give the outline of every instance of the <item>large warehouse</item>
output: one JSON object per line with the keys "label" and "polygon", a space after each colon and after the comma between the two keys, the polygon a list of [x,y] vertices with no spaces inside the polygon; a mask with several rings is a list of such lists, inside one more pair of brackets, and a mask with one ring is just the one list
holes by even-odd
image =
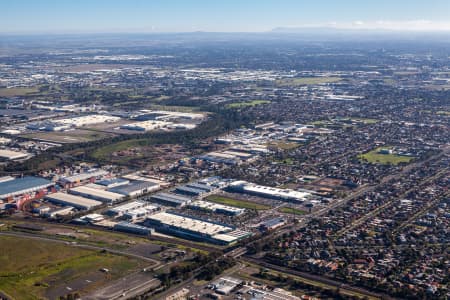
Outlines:
{"label": "large warehouse", "polygon": [[303,202],[309,198],[312,194],[305,191],[297,191],[290,189],[284,189],[276,188],[265,186],[258,185],[244,181],[235,181],[230,184],[229,188],[231,191],[243,193],[277,200],[286,201]]}
{"label": "large warehouse", "polygon": [[48,195],[45,197],[48,201],[66,206],[71,206],[76,208],[80,210],[89,210],[96,207],[101,205],[103,203],[102,202],[86,198],[65,193],[61,192],[59,192],[52,194]]}
{"label": "large warehouse", "polygon": [[194,209],[202,210],[217,213],[234,216],[237,216],[245,212],[245,209],[241,208],[233,207],[216,203],[209,202],[207,201],[200,200],[193,202],[188,206]]}
{"label": "large warehouse", "polygon": [[191,202],[193,200],[190,198],[170,193],[165,193],[161,192],[163,193],[158,193],[153,195],[150,197],[150,201],[161,204],[162,205],[176,207],[181,207]]}
{"label": "large warehouse", "polygon": [[131,181],[129,184],[117,186],[112,188],[108,189],[108,191],[115,193],[121,194],[126,196],[133,197],[141,196],[141,195],[155,191],[159,189],[160,189],[160,185],[156,183],[147,181]]}
{"label": "large warehouse", "polygon": [[99,169],[101,170],[91,170],[87,172],[82,173],[69,176],[60,178],[59,181],[64,187],[71,187],[84,183],[95,181],[95,179],[100,178],[110,173],[104,170]]}
{"label": "large warehouse", "polygon": [[81,196],[95,200],[97,200],[108,203],[113,203],[122,200],[125,196],[121,194],[94,188],[93,187],[85,186],[79,186],[69,190],[69,193],[72,194]]}
{"label": "large warehouse", "polygon": [[0,149],[0,160],[8,160],[8,161],[25,159],[29,157],[30,155],[27,153],[16,151],[8,150],[4,149]]}
{"label": "large warehouse", "polygon": [[224,245],[227,245],[238,241],[251,235],[251,232],[242,231],[228,225],[213,222],[200,219],[171,212],[161,212],[147,217],[145,225],[156,228],[154,229],[160,232],[170,234],[184,238]]}
{"label": "large warehouse", "polygon": [[4,200],[6,199],[24,195],[37,192],[48,188],[49,187],[54,185],[54,183],[50,181],[43,178],[38,177],[26,176],[27,177],[19,178],[8,177],[4,179],[6,180],[0,182],[0,199]]}

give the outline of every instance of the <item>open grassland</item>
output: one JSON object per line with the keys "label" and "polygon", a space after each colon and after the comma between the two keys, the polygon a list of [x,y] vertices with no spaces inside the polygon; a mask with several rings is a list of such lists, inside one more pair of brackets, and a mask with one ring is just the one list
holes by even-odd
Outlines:
{"label": "open grassland", "polygon": [[294,208],[286,207],[282,207],[277,210],[282,213],[283,213],[299,215],[303,215],[308,213],[307,211]]}
{"label": "open grassland", "polygon": [[40,91],[36,88],[0,88],[0,97],[5,97],[24,96],[30,94],[39,92]]}
{"label": "open grassland", "polygon": [[211,195],[206,198],[206,200],[212,202],[231,206],[241,208],[247,209],[262,210],[266,210],[271,208],[270,206],[259,204],[253,202],[241,200],[234,199],[222,196],[216,195]]}
{"label": "open grassland", "polygon": [[323,84],[330,83],[334,83],[338,82],[342,80],[340,77],[305,77],[301,78],[288,78],[276,81],[277,86],[295,86],[310,85]]}
{"label": "open grassland", "polygon": [[[75,282],[84,282],[78,288],[72,284],[73,292],[77,291],[82,292],[99,286],[111,280],[116,279],[139,267],[141,263],[136,260],[121,256],[84,249],[54,242],[8,236],[0,236],[1,251],[0,256],[0,290],[14,299],[42,299],[49,291],[68,286]],[[102,267],[111,270],[107,275],[99,271]],[[91,278],[91,280],[81,280],[84,278]]]}
{"label": "open grassland", "polygon": [[76,143],[87,142],[106,138],[114,136],[113,134],[96,131],[78,129],[76,130],[61,132],[39,132],[23,135],[23,137],[33,139],[52,142],[61,143]]}
{"label": "open grassland", "polygon": [[248,107],[265,104],[269,104],[271,102],[267,100],[254,100],[252,101],[245,102],[241,102],[231,103],[226,105],[227,108],[239,108]]}
{"label": "open grassland", "polygon": [[359,159],[366,162],[376,164],[388,164],[397,165],[400,163],[408,163],[415,158],[412,157],[402,156],[395,154],[383,154],[379,153],[380,149],[385,148],[387,147],[380,147],[369,152],[361,155],[359,155]]}
{"label": "open grassland", "polygon": [[134,147],[145,146],[149,143],[147,139],[130,139],[132,140],[127,140],[111,144],[97,149],[93,152],[92,157],[96,158],[97,159],[108,159],[110,155],[114,152],[128,149]]}

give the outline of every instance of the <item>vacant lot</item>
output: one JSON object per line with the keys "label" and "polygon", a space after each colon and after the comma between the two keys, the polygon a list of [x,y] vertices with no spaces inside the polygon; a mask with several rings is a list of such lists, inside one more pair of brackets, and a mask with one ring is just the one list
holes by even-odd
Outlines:
{"label": "vacant lot", "polygon": [[241,200],[234,199],[226,197],[215,195],[211,195],[206,198],[206,200],[217,203],[231,206],[241,208],[249,209],[262,210],[266,210],[271,208],[270,206],[259,204],[253,202]]}
{"label": "vacant lot", "polygon": [[360,155],[359,158],[361,160],[369,162],[367,163],[382,164],[391,164],[396,165],[400,163],[408,163],[415,158],[412,157],[402,156],[395,154],[383,154],[379,153],[380,149],[385,148],[387,147],[381,147],[383,148],[378,148],[371,151],[367,153]]}
{"label": "vacant lot", "polygon": [[341,81],[341,78],[337,77],[305,77],[301,78],[291,78],[279,80],[276,82],[278,86],[293,86],[312,85],[329,83],[333,83]]}
{"label": "vacant lot", "polygon": [[[8,236],[0,236],[1,251],[0,258],[0,290],[15,299],[41,299],[49,295],[58,296],[73,292],[82,293],[91,289],[96,288],[111,280],[121,277],[140,266],[141,262],[126,257],[109,254],[91,250],[87,250],[55,242]],[[106,268],[110,270],[109,274],[101,273],[100,268]]]}

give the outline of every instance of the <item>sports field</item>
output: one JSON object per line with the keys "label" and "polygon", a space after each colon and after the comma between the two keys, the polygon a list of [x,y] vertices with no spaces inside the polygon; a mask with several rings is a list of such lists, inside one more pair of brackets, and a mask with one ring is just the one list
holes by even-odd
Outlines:
{"label": "sports field", "polygon": [[[388,164],[397,165],[400,163],[408,163],[415,158],[412,157],[404,156],[402,156],[395,154],[382,154],[378,152],[382,148],[378,148],[367,153],[360,155],[359,154],[359,159],[366,162],[376,164]],[[387,148],[385,147],[381,147],[383,148]]]}

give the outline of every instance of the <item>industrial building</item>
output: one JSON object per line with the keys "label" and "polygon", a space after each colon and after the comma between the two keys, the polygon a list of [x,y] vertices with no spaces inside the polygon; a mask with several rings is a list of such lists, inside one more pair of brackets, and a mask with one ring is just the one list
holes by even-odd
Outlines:
{"label": "industrial building", "polygon": [[184,185],[186,186],[179,186],[175,188],[172,192],[177,194],[184,195],[192,197],[198,197],[208,192],[203,189],[195,188],[191,187]]}
{"label": "industrial building", "polygon": [[104,115],[96,114],[98,115],[89,115],[70,118],[55,120],[54,123],[61,125],[67,125],[73,127],[82,127],[88,125],[98,124],[103,123],[111,123],[119,121],[122,118],[118,117],[106,115]]}
{"label": "industrial building", "polygon": [[158,193],[156,194],[155,194],[150,197],[150,201],[161,204],[162,205],[176,207],[181,207],[191,202],[193,200],[190,198],[186,197],[169,193]]}
{"label": "industrial building", "polygon": [[204,220],[171,212],[161,212],[148,217],[144,224],[150,227],[154,227],[156,231],[181,237],[200,241],[204,241],[216,244],[227,245],[238,241],[251,235],[251,232],[242,231],[228,225]]}
{"label": "industrial building", "polygon": [[97,179],[109,174],[107,171],[103,170],[99,169],[101,170],[91,170],[87,172],[82,173],[69,176],[63,177],[59,179],[59,183],[63,186],[67,188],[67,187],[71,187],[85,183],[93,182]]}
{"label": "industrial building", "polygon": [[72,214],[74,210],[74,207],[70,206],[66,206],[66,207],[49,210],[48,211],[44,213],[44,216],[48,218],[53,218],[66,216]]}
{"label": "industrial building", "polygon": [[235,181],[230,184],[228,188],[230,191],[244,193],[251,195],[259,196],[265,198],[284,201],[295,202],[299,202],[301,203],[310,198],[312,194],[306,191],[297,191],[290,189],[284,189],[276,188],[265,186],[258,185],[244,181]]}
{"label": "industrial building", "polygon": [[133,221],[141,220],[150,215],[159,211],[160,211],[160,207],[159,206],[151,205],[150,204],[143,207],[134,209],[128,211],[122,215],[122,219],[135,222]]}
{"label": "industrial building", "polygon": [[101,205],[103,203],[102,202],[86,198],[65,193],[61,192],[57,192],[57,193],[50,194],[45,197],[50,202],[66,206],[71,206],[80,210],[89,210],[96,207]]}
{"label": "industrial building", "polygon": [[50,181],[43,178],[38,177],[28,176],[21,178],[16,178],[7,176],[9,177],[3,177],[3,179],[0,183],[0,199],[5,200],[7,199],[12,201],[16,197],[27,195],[32,197],[31,193],[32,194],[42,191],[46,192],[48,188],[54,185],[54,183]]}
{"label": "industrial building", "polygon": [[163,111],[145,110],[141,110],[137,115],[133,116],[133,119],[142,121],[153,120],[159,120],[163,121],[174,120],[195,120],[200,121],[204,119],[206,115],[199,113],[178,112],[172,111]]}
{"label": "industrial building", "polygon": [[235,155],[227,154],[219,152],[210,152],[199,157],[199,159],[209,162],[217,163],[221,163],[229,165],[237,165],[241,163],[241,159]]}
{"label": "industrial building", "polygon": [[5,149],[0,149],[0,161],[7,161],[20,160],[25,159],[30,157],[31,156],[27,153],[16,151],[9,150]]}
{"label": "industrial building", "polygon": [[79,186],[69,190],[69,193],[72,194],[81,196],[95,200],[101,201],[107,203],[113,203],[122,200],[125,196],[121,194],[108,191],[100,189],[98,189],[88,186]]}
{"label": "industrial building", "polygon": [[125,185],[121,185],[111,188],[108,189],[108,191],[115,193],[121,194],[130,197],[135,197],[140,196],[144,194],[152,192],[160,189],[160,185],[156,183],[147,181],[129,181],[131,182]]}
{"label": "industrial building", "polygon": [[119,231],[131,233],[135,234],[146,235],[152,234],[154,231],[154,229],[127,222],[123,221],[125,222],[120,222],[114,225],[113,229]]}
{"label": "industrial building", "polygon": [[106,188],[111,188],[123,185],[126,185],[130,183],[130,181],[126,179],[120,178],[115,178],[113,179],[107,179],[96,181],[96,184],[103,186]]}
{"label": "industrial building", "polygon": [[119,217],[120,217],[124,214],[130,211],[131,211],[151,205],[147,202],[137,200],[135,201],[129,202],[109,209],[104,213],[108,215],[110,216]]}
{"label": "industrial building", "polygon": [[272,219],[262,222],[260,225],[260,230],[265,231],[273,230],[283,226],[287,223],[286,222],[283,218],[278,218],[280,217]]}
{"label": "industrial building", "polygon": [[227,276],[224,276],[215,281],[211,284],[214,291],[218,294],[225,295],[229,295],[235,288],[243,283],[244,282],[240,279],[235,278]]}
{"label": "industrial building", "polygon": [[246,211],[244,210],[246,209],[233,207],[216,203],[209,202],[207,201],[200,200],[192,202],[192,203],[188,206],[194,209],[203,210],[232,216],[236,216],[240,215]]}
{"label": "industrial building", "polygon": [[170,122],[160,121],[148,120],[150,121],[133,122],[135,123],[126,124],[119,127],[122,129],[140,131],[150,131],[167,128],[169,125],[173,125],[174,124]]}
{"label": "industrial building", "polygon": [[92,214],[88,214],[74,220],[72,221],[74,222],[84,224],[94,224],[100,222],[101,222],[105,219],[104,218],[103,216],[99,214],[94,213]]}

